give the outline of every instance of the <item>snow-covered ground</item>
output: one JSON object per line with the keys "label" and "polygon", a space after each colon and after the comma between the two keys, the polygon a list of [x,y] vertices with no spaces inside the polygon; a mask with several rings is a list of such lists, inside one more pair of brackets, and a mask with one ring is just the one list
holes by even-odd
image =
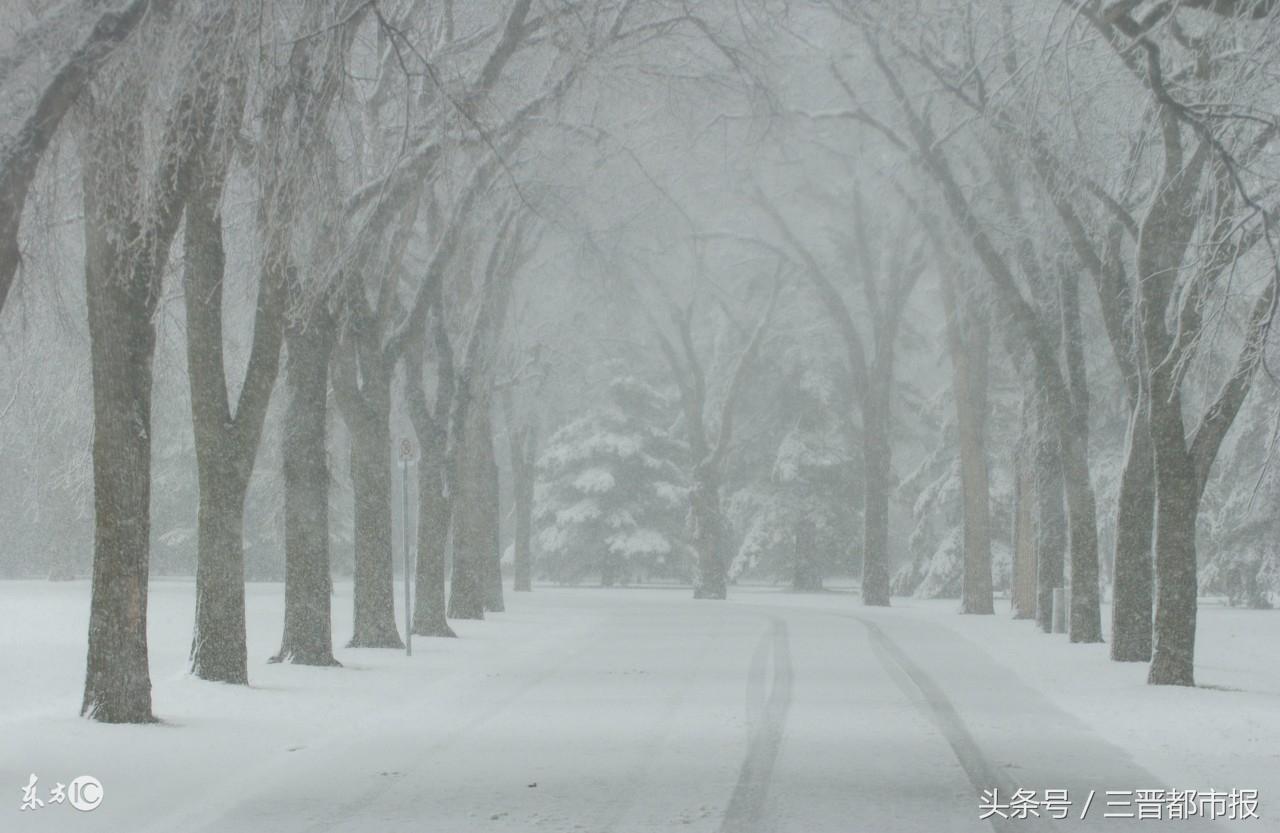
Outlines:
{"label": "snow-covered ground", "polygon": [[[1001,691],[1016,681],[1129,754],[1136,764],[1160,779],[1159,784],[1114,784],[1110,788],[1257,789],[1260,796],[1260,829],[1280,831],[1280,610],[1261,611],[1227,607],[1221,602],[1202,600],[1198,614],[1196,688],[1147,686],[1147,664],[1109,662],[1107,644],[1081,645],[1069,643],[1065,635],[1045,635],[1030,621],[1012,621],[1007,600],[997,600],[995,616],[959,616],[957,601],[894,599],[892,612],[861,610],[850,594],[738,594],[742,603],[780,605],[872,616],[890,633],[911,639],[894,628],[921,622],[947,629],[1000,668],[1001,675],[981,682],[954,668],[946,653],[956,647],[934,635],[908,642],[918,662],[942,683],[962,714],[975,721],[984,713],[992,724],[1007,728],[1028,748],[1036,746],[1037,718]],[[1103,604],[1104,637],[1110,636],[1110,606]],[[1019,768],[1023,750],[1013,748],[1008,765]]]}
{"label": "snow-covered ground", "polygon": [[[756,588],[734,588],[729,604],[692,601],[685,590],[538,589],[531,595],[508,594],[508,611],[483,622],[455,622],[460,640],[415,640],[413,653],[339,649],[340,670],[269,665],[283,617],[280,585],[251,585],[247,594],[252,687],[205,684],[184,674],[193,603],[191,583],[160,580],[152,584],[149,632],[157,726],[104,726],[77,718],[87,622],[87,583],[0,582],[0,831],[273,831],[450,831],[793,831],[797,833],[991,830],[978,816],[978,784],[1071,789],[1076,803],[1090,790],[1257,788],[1261,819],[1226,828],[1278,830],[1270,799],[1280,800],[1280,613],[1202,609],[1198,690],[1146,687],[1144,667],[1109,663],[1103,646],[1076,646],[1005,617],[960,617],[952,604],[899,600],[893,610],[867,610],[846,592],[804,596]],[[57,804],[22,811],[22,789],[34,772],[41,800],[55,784],[89,774],[101,780],[106,796],[92,813]],[[339,585],[334,601],[335,632],[340,644],[350,629],[350,585]],[[1103,818],[1101,797],[1085,827],[1107,831],[1125,823]],[[1030,820],[1005,822],[996,829],[1047,829]],[[1180,822],[1175,830],[1210,830],[1201,822]]]}

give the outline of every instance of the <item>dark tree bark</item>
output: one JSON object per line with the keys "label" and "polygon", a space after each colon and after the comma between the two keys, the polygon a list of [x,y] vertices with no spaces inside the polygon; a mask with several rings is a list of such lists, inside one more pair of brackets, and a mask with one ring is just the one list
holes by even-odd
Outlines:
{"label": "dark tree bark", "polygon": [[1062,407],[1070,414],[1065,426],[1063,463],[1068,512],[1069,575],[1071,591],[1068,638],[1073,642],[1102,642],[1100,610],[1101,602],[1097,532],[1097,501],[1093,490],[1088,457],[1089,426],[1088,421],[1089,399],[1084,357],[1083,332],[1079,304],[1079,276],[1064,267],[1058,275],[1068,400]]}
{"label": "dark tree bark", "polygon": [[[1153,652],[1149,681],[1156,684],[1194,685],[1194,656],[1198,589],[1195,533],[1199,507],[1200,489],[1193,461],[1187,450],[1179,397],[1175,397],[1176,408],[1167,405],[1153,406],[1150,427],[1154,453],[1157,502],[1155,533],[1156,604],[1154,621]],[[1164,385],[1153,385],[1153,396],[1168,395]]]}
{"label": "dark tree bark", "polygon": [[[466,420],[463,436],[455,440],[463,449],[457,466],[456,493],[453,498],[452,549],[452,568],[448,609],[449,619],[483,619],[485,610],[487,522],[485,505],[489,497],[486,476],[486,461],[477,448],[480,420],[473,416]],[[470,404],[473,414],[483,409],[481,403]]]}
{"label": "dark tree bark", "polygon": [[451,515],[448,498],[442,495],[443,459],[436,453],[428,465],[425,453],[419,462],[420,520],[418,530],[418,553],[415,580],[415,605],[413,617],[413,634],[421,636],[452,637],[456,635],[447,623],[445,583],[446,579],[446,558]]}
{"label": "dark tree bark", "polygon": [[381,351],[375,348],[361,349],[360,340],[366,336],[358,324],[353,324],[347,343],[339,346],[333,374],[334,391],[351,437],[351,488],[355,501],[355,610],[349,647],[404,647],[396,627],[396,584],[394,578],[392,539],[392,439],[390,435],[390,413],[393,409],[389,383],[393,367],[380,361]]}
{"label": "dark tree bark", "polygon": [[479,557],[484,567],[484,604],[486,612],[503,612],[505,608],[501,567],[501,540],[500,477],[493,444],[492,420],[486,407],[476,439],[477,450],[482,462],[481,473],[483,479],[477,491],[485,497],[479,507],[483,533]]}
{"label": "dark tree bark", "polygon": [[[346,59],[359,22],[369,9],[348,4],[338,11],[342,24],[324,27],[324,5],[314,3],[305,10],[303,28],[324,33],[295,40],[282,84],[271,92],[261,150],[272,169],[259,214],[266,255],[261,287],[282,287],[281,300],[290,317],[281,331],[288,345],[286,364],[287,405],[282,447],[285,490],[285,616],[280,650],[270,661],[315,666],[334,666],[331,608],[332,586],[330,567],[329,502],[330,477],[327,449],[329,369],[338,334],[329,290],[314,291],[300,281],[297,269],[289,264],[294,225],[304,199],[309,167],[295,164],[299,157],[321,166],[321,176],[333,184],[334,160],[325,157],[329,109],[346,81]],[[260,302],[254,340],[265,327],[261,317],[266,305]],[[324,261],[330,252],[315,251],[312,261]],[[278,368],[280,346],[276,344],[273,371]]]}
{"label": "dark tree bark", "polygon": [[[95,541],[86,680],[81,714],[106,722],[146,722],[152,720],[146,637],[147,582],[149,572],[151,403],[155,331],[153,319],[171,244],[181,219],[184,201],[192,186],[192,159],[205,151],[208,139],[202,114],[215,107],[220,88],[211,70],[216,50],[205,50],[179,81],[181,92],[165,125],[158,166],[150,178],[142,176],[137,151],[143,144],[141,91],[124,89],[109,106],[88,101],[87,128],[82,144],[86,248],[86,283],[94,405],[93,457],[95,504]],[[217,39],[234,16],[229,13],[212,16],[208,36]]]}
{"label": "dark tree bark", "polygon": [[390,241],[390,253],[384,267],[378,260],[380,235],[366,234],[355,258],[367,270],[377,263],[382,276],[372,301],[359,281],[348,285],[344,294],[346,326],[333,369],[334,392],[351,437],[350,465],[354,505],[354,597],[353,634],[348,647],[404,648],[395,622],[392,523],[391,382],[406,341],[394,328],[396,296],[405,254],[417,220],[419,201],[415,195],[407,199]]}
{"label": "dark tree bark", "polygon": [[1146,404],[1139,402],[1132,407],[1126,442],[1126,457],[1117,499],[1116,535],[1113,579],[1112,638],[1109,657],[1116,661],[1146,662],[1152,658],[1154,573],[1152,554],[1155,488],[1151,443]]}
{"label": "dark tree bark", "polygon": [[1027,409],[1024,405],[1022,412],[1022,428],[1018,445],[1014,455],[1014,468],[1015,472],[1012,539],[1013,553],[1011,602],[1014,619],[1035,619],[1037,608],[1037,573],[1034,531],[1035,493],[1035,475],[1025,439],[1029,432],[1027,424]]}
{"label": "dark tree bark", "polygon": [[116,161],[108,149],[86,141],[85,162],[86,278],[94,404],[93,457],[95,527],[93,572],[87,668],[82,715],[104,722],[140,723],[153,721],[147,651],[146,619],[148,591],[150,519],[150,427],[155,333],[152,321],[160,281],[159,268],[145,258],[133,263],[130,253],[118,247],[121,228],[138,233],[138,223],[119,215],[127,210],[98,190],[99,167]]}
{"label": "dark tree bark", "polygon": [[1043,404],[1036,402],[1035,468],[1037,596],[1035,620],[1044,633],[1052,632],[1053,590],[1064,586],[1065,551],[1067,546],[1066,516],[1064,510],[1063,470],[1058,445],[1058,433],[1054,428]]}
{"label": "dark tree bark", "polygon": [[330,474],[327,462],[327,402],[330,358],[336,336],[336,326],[322,298],[292,320],[287,327],[286,388],[288,398],[283,439],[283,467],[285,490],[285,614],[281,648],[272,661],[315,666],[339,666],[334,657],[331,616],[331,582],[329,544],[329,494]]}
{"label": "dark tree bark", "polygon": [[[1247,395],[1256,368],[1260,363],[1277,290],[1273,281],[1255,302],[1246,326],[1245,340],[1229,378],[1189,438],[1185,429],[1180,389],[1181,377],[1168,366],[1151,369],[1150,430],[1156,479],[1155,572],[1155,606],[1152,660],[1148,678],[1149,684],[1194,686],[1194,657],[1197,614],[1197,574],[1196,523],[1203,491],[1222,442]],[[1148,348],[1148,367],[1152,355],[1168,355],[1168,351],[1157,352],[1151,347],[1164,341],[1160,329],[1168,326],[1157,302],[1164,288],[1146,287],[1139,308]]]}
{"label": "dark tree bark", "polygon": [[224,443],[206,441],[197,443],[197,456],[205,458],[199,466],[198,545],[196,580],[197,589],[195,627],[190,654],[192,675],[205,680],[241,684],[248,684],[245,621],[243,533],[243,511],[247,479],[236,465],[216,457],[219,453],[234,454]]}
{"label": "dark tree bark", "polygon": [[420,449],[419,470],[419,503],[418,546],[415,579],[415,602],[412,624],[414,635],[444,637],[457,636],[447,623],[445,581],[452,512],[447,473],[448,415],[453,399],[453,356],[441,312],[437,306],[434,331],[438,367],[435,409],[428,404],[423,386],[423,363],[421,353],[411,349],[406,352],[405,368],[408,409]]}
{"label": "dark tree bark", "polygon": [[[1194,685],[1194,654],[1197,613],[1197,583],[1196,522],[1203,489],[1222,442],[1244,400],[1261,357],[1275,302],[1276,283],[1272,281],[1255,301],[1246,325],[1244,342],[1230,375],[1192,433],[1185,431],[1181,364],[1190,358],[1203,325],[1200,301],[1218,279],[1252,243],[1235,233],[1237,195],[1228,164],[1220,161],[1210,165],[1211,143],[1202,140],[1188,159],[1184,157],[1179,115],[1162,101],[1160,112],[1165,159],[1160,187],[1143,221],[1137,249],[1137,330],[1140,336],[1142,370],[1155,477],[1155,602],[1151,667],[1148,678],[1150,684]],[[1209,243],[1187,293],[1183,292],[1184,257],[1198,226],[1204,226]],[[1207,169],[1215,198],[1212,211],[1206,218],[1198,204],[1202,194],[1201,179]]]}
{"label": "dark tree bark", "polygon": [[[268,255],[261,271],[250,359],[235,409],[229,400],[223,354],[222,306],[225,259],[220,205],[228,160],[225,153],[212,150],[197,157],[194,173],[195,184],[186,202],[184,292],[187,327],[187,349],[199,489],[195,624],[191,652],[191,672],[200,679],[243,684],[248,683],[245,623],[243,535],[244,502],[260,441],[267,408],[279,368],[285,300],[284,272],[280,255]],[[235,91],[226,97],[237,112],[244,104],[237,80],[228,83]],[[238,115],[221,129],[230,133],[238,129]],[[279,242],[269,237],[268,246]]]}

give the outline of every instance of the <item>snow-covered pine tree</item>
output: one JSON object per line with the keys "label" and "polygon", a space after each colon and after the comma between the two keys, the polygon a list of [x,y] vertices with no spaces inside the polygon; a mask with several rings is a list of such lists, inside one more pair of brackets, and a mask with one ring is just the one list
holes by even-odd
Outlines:
{"label": "snow-covered pine tree", "polygon": [[857,539],[857,517],[849,508],[859,504],[856,453],[850,449],[848,435],[841,425],[831,401],[833,393],[827,376],[810,371],[798,373],[789,393],[792,424],[778,444],[769,480],[736,492],[730,502],[730,515],[746,529],[729,574],[734,578],[748,571],[789,582],[794,590],[821,591],[824,577],[849,566],[851,542]]}
{"label": "snow-covered pine tree", "polygon": [[[892,579],[893,595],[921,598],[960,598],[964,571],[963,509],[956,420],[944,392],[929,403],[928,414],[936,423],[937,444],[897,488],[901,498],[911,502],[913,525],[908,541],[910,559],[899,567]],[[1009,461],[998,458],[991,460],[989,475],[992,519],[992,574],[994,590],[1003,591],[1010,587],[1012,554],[1010,548],[1012,489],[1011,476],[1003,464]],[[998,431],[1012,430],[997,418],[993,427]]]}
{"label": "snow-covered pine tree", "polygon": [[689,491],[680,464],[688,452],[665,428],[674,421],[674,405],[669,398],[637,378],[626,375],[610,382],[610,404],[589,412],[554,432],[539,460],[534,505],[535,570],[545,578],[563,584],[576,584],[596,575],[604,586],[656,577],[690,580],[693,556],[682,536]]}

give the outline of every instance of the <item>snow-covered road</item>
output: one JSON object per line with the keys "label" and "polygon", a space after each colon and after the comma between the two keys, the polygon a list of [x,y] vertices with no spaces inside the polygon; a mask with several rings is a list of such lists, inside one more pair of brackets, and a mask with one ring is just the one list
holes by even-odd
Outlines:
{"label": "snow-covered road", "polygon": [[[102,727],[62,714],[6,714],[0,724],[13,741],[0,758],[10,805],[0,808],[0,831],[38,831],[340,833],[675,830],[814,833],[990,831],[993,822],[979,820],[979,790],[997,786],[1004,802],[1016,788],[1070,790],[1072,821],[996,820],[995,830],[1109,830],[1134,824],[1105,816],[1107,792],[1170,786],[1023,683],[1000,658],[926,617],[863,608],[851,597],[818,607],[793,604],[785,594],[739,593],[730,603],[694,602],[679,591],[546,590],[509,600],[510,611],[482,623],[461,623],[459,641],[416,641],[414,657],[375,651],[342,651],[343,670],[256,667],[254,688],[211,686],[174,674],[157,681],[157,709],[167,724],[153,727]],[[29,770],[64,781],[84,770],[101,779],[107,794],[98,810],[81,814],[64,805],[19,813],[17,797]],[[264,618],[273,603],[265,590],[250,601]],[[1077,821],[1090,790],[1097,791],[1085,823]],[[1178,822],[1178,830],[1210,830],[1202,821]],[[156,615],[170,613],[162,592]]]}

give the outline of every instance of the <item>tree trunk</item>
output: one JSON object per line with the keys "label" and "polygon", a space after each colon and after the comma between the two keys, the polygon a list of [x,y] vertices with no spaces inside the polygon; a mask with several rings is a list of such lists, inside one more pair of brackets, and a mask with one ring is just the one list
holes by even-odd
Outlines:
{"label": "tree trunk", "polygon": [[1083,439],[1076,437],[1063,452],[1063,478],[1066,492],[1071,595],[1069,627],[1069,641],[1077,643],[1102,642],[1098,561],[1096,514],[1096,501],[1092,487]]}
{"label": "tree trunk", "polygon": [[817,567],[816,550],[816,533],[814,521],[807,519],[802,519],[796,523],[794,532],[793,579],[793,589],[797,592],[818,592],[823,589],[821,573]]}
{"label": "tree trunk", "polygon": [[434,329],[437,353],[437,387],[434,411],[427,401],[423,380],[423,353],[411,346],[404,354],[405,393],[408,412],[420,449],[418,494],[420,503],[414,609],[412,627],[414,635],[441,637],[456,637],[446,620],[447,605],[445,588],[446,564],[452,520],[453,490],[450,483],[449,422],[456,392],[453,386],[453,358],[442,316],[438,308]]}
{"label": "tree trunk", "polygon": [[691,493],[691,510],[693,523],[692,540],[697,556],[697,572],[694,585],[694,599],[724,600],[727,596],[727,579],[726,568],[720,552],[722,525],[718,476],[709,466],[704,463],[696,466],[693,473],[693,487]]}
{"label": "tree trunk", "polygon": [[[213,81],[219,53],[205,49],[177,85],[182,90],[167,119],[154,177],[144,177],[139,165],[144,136],[141,120],[143,98],[133,89],[115,92],[115,102],[97,112],[88,106],[86,135],[81,143],[86,244],[85,258],[94,406],[95,549],[86,684],[81,713],[106,722],[144,722],[152,720],[146,648],[146,615],[150,525],[150,425],[155,339],[154,315],[171,246],[193,185],[192,159],[208,151],[211,124],[201,117],[217,108],[224,85]],[[210,17],[209,43],[225,43],[234,15],[229,12]]]}
{"label": "tree trunk", "polygon": [[1046,414],[1042,402],[1037,402],[1036,414],[1037,428],[1035,455],[1036,533],[1037,594],[1036,615],[1037,624],[1046,633],[1052,632],[1052,606],[1054,589],[1064,586],[1064,556],[1066,545],[1066,525],[1063,494],[1063,469],[1058,447],[1058,436],[1051,424],[1052,417]]}
{"label": "tree trunk", "polygon": [[962,497],[964,509],[964,568],[961,612],[969,614],[994,614],[990,529],[990,512],[987,464],[983,439],[979,435],[961,440]]}
{"label": "tree trunk", "polygon": [[328,368],[334,341],[334,325],[321,303],[306,320],[296,322],[287,329],[287,380],[288,401],[283,436],[283,468],[285,491],[285,616],[281,649],[272,661],[306,665],[335,666],[331,618],[331,583],[329,545],[329,482],[326,435]]}
{"label": "tree trunk", "polygon": [[533,495],[536,471],[536,451],[537,445],[536,432],[532,427],[520,432],[520,439],[513,448],[516,453],[513,457],[513,489],[515,517],[513,551],[513,590],[517,592],[531,592],[531,547]]}
{"label": "tree trunk", "polygon": [[259,434],[253,432],[253,448],[247,450],[237,441],[236,422],[229,409],[222,356],[223,322],[221,310],[225,260],[219,211],[225,167],[212,167],[219,163],[206,155],[200,183],[187,201],[184,247],[184,272],[188,362],[199,489],[197,533],[196,610],[190,657],[191,673],[199,679],[238,684],[248,684],[245,620],[243,534],[244,502]]}
{"label": "tree trunk", "polygon": [[481,505],[484,535],[482,556],[485,566],[485,610],[489,612],[501,612],[505,610],[501,564],[502,553],[500,527],[501,523],[500,492],[500,476],[492,441],[492,422],[486,417],[483,421],[485,431],[477,438],[481,445],[480,452],[484,459],[482,472],[484,477],[482,486],[485,499]]}
{"label": "tree trunk", "polygon": [[353,635],[347,647],[388,648],[404,648],[395,623],[391,499],[392,464],[391,460],[389,380],[366,379],[362,390],[364,407],[369,413],[347,415],[351,438],[350,466],[354,499],[354,608]]}
{"label": "tree trunk", "polygon": [[241,684],[248,684],[245,614],[243,534],[244,501],[247,483],[234,468],[210,458],[228,459],[227,449],[205,443],[204,451],[196,456],[205,458],[199,473],[198,538],[195,629],[190,655],[191,673],[202,680]]}
{"label": "tree trunk", "polygon": [[1034,534],[1034,474],[1030,471],[1025,459],[1025,451],[1021,446],[1015,456],[1014,515],[1012,536],[1013,544],[1011,601],[1014,619],[1035,619],[1037,606],[1037,576]]}
{"label": "tree trunk", "polygon": [[879,401],[882,397],[869,393],[872,403],[864,409],[863,430],[863,448],[865,465],[863,566],[861,584],[861,596],[864,604],[870,606],[888,606],[890,602],[890,578],[888,540],[891,464],[887,403]]}
{"label": "tree trunk", "polygon": [[1195,466],[1186,446],[1180,396],[1158,383],[1163,375],[1156,373],[1150,405],[1150,425],[1156,483],[1155,542],[1155,605],[1152,661],[1148,678],[1149,684],[1194,686],[1194,655],[1197,613],[1197,560],[1195,536],[1200,494]]}
{"label": "tree trunk", "polygon": [[486,538],[484,504],[488,499],[485,481],[485,461],[479,452],[476,436],[480,431],[477,413],[487,408],[482,399],[470,404],[468,417],[462,423],[464,436],[454,440],[462,444],[457,476],[457,492],[452,501],[453,514],[452,531],[453,563],[448,611],[449,619],[484,619]]}
{"label": "tree trunk", "polygon": [[417,567],[415,577],[415,602],[412,625],[414,636],[456,637],[446,620],[446,557],[450,526],[450,502],[443,489],[444,467],[443,448],[434,443],[424,441],[420,432],[419,490],[420,510],[418,529]]}
{"label": "tree trunk", "polygon": [[985,436],[989,341],[985,327],[970,315],[962,327],[959,305],[951,275],[942,276],[947,334],[953,372],[953,391],[958,427],[963,511],[964,563],[961,612],[968,614],[990,614],[994,613],[992,578],[989,491]]}
{"label": "tree trunk", "polygon": [[1086,367],[1084,357],[1084,338],[1079,302],[1079,277],[1069,270],[1062,269],[1059,285],[1067,386],[1066,399],[1055,404],[1062,434],[1061,447],[1068,516],[1068,537],[1071,592],[1070,601],[1069,640],[1074,643],[1093,643],[1102,641],[1097,533],[1097,508],[1088,459],[1089,401]]}
{"label": "tree trunk", "polygon": [[110,724],[153,722],[146,628],[149,562],[151,459],[151,399],[153,379],[155,282],[150,267],[135,264],[116,244],[121,225],[117,206],[99,205],[92,178],[85,175],[86,280],[94,406],[93,451],[95,534],[86,680],[81,714]]}
{"label": "tree trunk", "polygon": [[1116,535],[1114,555],[1111,660],[1144,663],[1151,660],[1153,617],[1153,565],[1152,550],[1154,507],[1154,477],[1150,433],[1145,402],[1132,410],[1127,436],[1126,458],[1117,499]]}

